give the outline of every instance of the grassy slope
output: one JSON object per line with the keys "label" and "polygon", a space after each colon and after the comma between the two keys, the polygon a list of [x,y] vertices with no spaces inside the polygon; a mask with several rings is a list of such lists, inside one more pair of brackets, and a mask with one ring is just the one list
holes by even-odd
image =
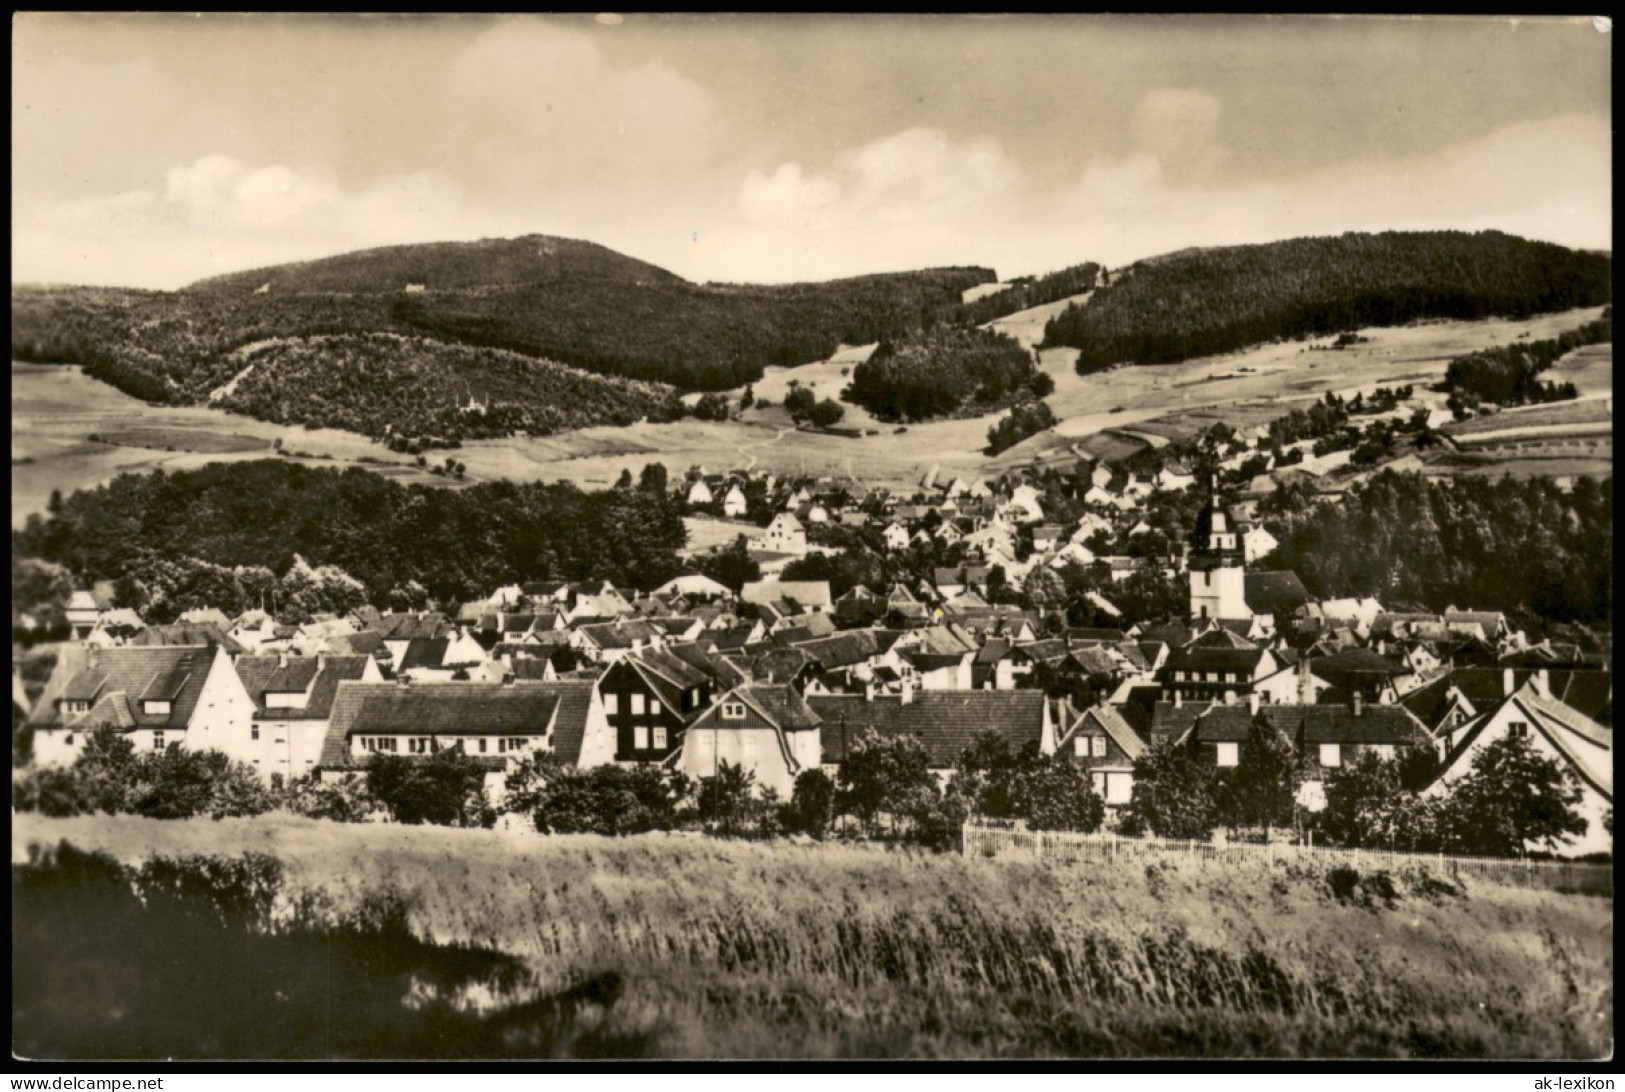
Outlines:
{"label": "grassy slope", "polygon": [[49,821],[26,815],[12,833],[14,861],[30,840],[72,842],[132,861],[151,853],[269,851],[287,862],[294,887],[324,887],[341,908],[386,885],[414,898],[413,928],[434,942],[474,944],[521,956],[546,988],[614,969],[625,976],[628,990],[607,1020],[626,1035],[653,1034],[651,1051],[662,1056],[1141,1056],[1145,1055],[1599,1057],[1611,1047],[1612,902],[1483,884],[1460,895],[1425,895],[1403,883],[1397,901],[1337,902],[1320,876],[1278,869],[1090,868],[903,854],[868,847],[753,845],[689,837],[509,839],[489,832],[333,825],[286,818],[166,823],[120,817]]}

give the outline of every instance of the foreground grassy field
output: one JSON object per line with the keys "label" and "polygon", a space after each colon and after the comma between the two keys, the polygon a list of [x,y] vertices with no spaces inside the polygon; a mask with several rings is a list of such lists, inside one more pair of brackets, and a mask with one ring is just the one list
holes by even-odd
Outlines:
{"label": "foreground grassy field", "polygon": [[155,854],[267,852],[285,863],[289,904],[318,891],[329,912],[342,916],[387,890],[404,899],[410,931],[423,941],[514,956],[530,971],[523,993],[468,993],[468,1006],[519,1005],[564,996],[584,982],[615,981],[615,998],[592,1009],[593,1040],[660,1057],[1319,1056],[1597,1058],[1611,1051],[1612,900],[1483,885],[1460,891],[1419,877],[1365,878],[1341,899],[1321,873],[1285,868],[1091,868],[893,852],[875,847],[737,843],[674,835],[623,839],[511,837],[489,832],[379,826],[346,827],[289,818],[165,823],[120,816],[54,820],[19,815],[13,823],[13,862],[27,859],[29,845],[72,844],[132,863]]}

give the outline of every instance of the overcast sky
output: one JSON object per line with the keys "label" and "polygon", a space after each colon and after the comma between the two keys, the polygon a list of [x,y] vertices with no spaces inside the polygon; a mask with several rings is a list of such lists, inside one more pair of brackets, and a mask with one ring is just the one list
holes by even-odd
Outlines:
{"label": "overcast sky", "polygon": [[1582,247],[1611,245],[1610,36],[1587,19],[1220,17],[669,17],[636,15],[539,18],[96,15],[15,15],[13,43],[13,279],[173,287],[219,272],[391,243],[542,233],[594,240],[696,280],[787,281],[948,264],[990,264],[1007,277],[1096,259],[1112,265],[1182,247],[1387,228],[1494,228]]}

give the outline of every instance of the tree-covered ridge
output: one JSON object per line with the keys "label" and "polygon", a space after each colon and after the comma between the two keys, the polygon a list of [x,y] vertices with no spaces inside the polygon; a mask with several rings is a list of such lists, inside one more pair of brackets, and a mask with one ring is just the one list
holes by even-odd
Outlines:
{"label": "tree-covered ridge", "polygon": [[[991,269],[958,268],[852,278],[818,284],[763,286],[694,285],[678,281],[638,281],[596,276],[473,289],[341,293],[224,291],[150,292],[86,288],[13,288],[12,356],[26,362],[83,364],[88,374],[143,400],[164,404],[200,404],[242,370],[236,351],[265,341],[345,335],[393,334],[511,352],[607,375],[704,390],[722,390],[759,379],[766,364],[797,364],[828,357],[840,343],[859,344],[910,334],[958,305],[964,288],[993,279]],[[275,390],[259,404],[283,401],[301,424],[317,414],[300,392]],[[450,372],[433,384],[435,399],[463,390],[466,377]],[[627,398],[613,416],[631,419],[648,413],[642,398]],[[411,431],[409,423],[380,414],[371,431]],[[593,403],[611,401],[603,390]]]}
{"label": "tree-covered ridge", "polygon": [[1571,351],[1585,345],[1611,342],[1611,307],[1607,307],[1600,318],[1554,338],[1489,348],[1452,360],[1447,367],[1445,384],[1458,401],[1468,405],[1480,401],[1508,405],[1554,401],[1575,398],[1578,394],[1573,384],[1542,383],[1537,377]]}
{"label": "tree-covered ridge", "polygon": [[1466,477],[1438,481],[1384,470],[1337,502],[1312,505],[1271,525],[1280,543],[1271,559],[1273,567],[1296,571],[1313,594],[1328,596],[1375,595],[1391,601],[1410,600],[1439,611],[1451,605],[1537,616],[1552,621],[1600,622],[1612,617],[1612,479],[1578,478],[1568,493],[1549,478],[1526,479]]}
{"label": "tree-covered ridge", "polygon": [[982,413],[1028,395],[1043,396],[1053,390],[1053,381],[1038,371],[1030,352],[1009,335],[973,327],[936,326],[920,336],[899,342],[883,341],[866,361],[854,367],[852,383],[843,396],[885,419],[908,418],[912,420],[962,413]]}
{"label": "tree-covered ridge", "polygon": [[244,349],[236,355],[240,377],[215,404],[262,420],[346,429],[382,439],[387,435],[465,439],[508,435],[520,430],[537,436],[594,425],[627,425],[642,417],[670,419],[681,415],[674,388],[591,374],[553,362],[508,352],[384,334],[279,339]]}
{"label": "tree-covered ridge", "polygon": [[1482,319],[1493,316],[1513,317],[1607,303],[1612,289],[1608,256],[1488,231],[1474,234],[1440,231],[1309,237],[1268,244],[1191,251],[1134,266],[1082,305],[1068,308],[1046,325],[1045,345],[1078,347],[1080,373],[1121,362],[1168,363],[1279,339],[1325,335],[1366,326],[1393,326],[1424,318]]}
{"label": "tree-covered ridge", "polygon": [[764,365],[790,366],[827,358],[840,344],[860,344],[911,335],[956,306],[964,289],[993,278],[991,269],[954,268],[848,278],[829,282],[770,286],[671,283],[628,286],[606,281],[572,281],[444,293],[426,292],[396,298],[391,313],[399,325],[450,341],[484,345],[557,360],[595,372],[669,383],[688,390],[723,390],[761,379]]}
{"label": "tree-covered ridge", "polygon": [[1085,293],[1094,289],[1103,268],[1097,263],[1087,262],[1038,277],[1026,277],[1013,279],[1007,288],[961,305],[954,313],[954,321],[959,324],[978,325],[1024,310]]}
{"label": "tree-covered ridge", "polygon": [[605,279],[629,282],[682,282],[676,274],[592,242],[541,235],[530,235],[517,238],[401,245],[368,249],[316,260],[283,264],[209,278],[189,286],[188,292],[239,293],[255,291],[305,293],[317,292],[366,293],[398,292],[413,284],[434,290],[573,279]]}
{"label": "tree-covered ridge", "polygon": [[[634,487],[587,493],[567,484],[482,483],[459,490],[399,484],[366,470],[304,467],[274,459],[209,465],[194,471],[121,475],[106,485],[73,493],[48,517],[35,516],[13,536],[13,553],[62,563],[82,581],[113,578],[161,585],[166,600],[183,610],[187,587],[284,576],[302,562],[314,572],[329,565],[360,582],[370,603],[428,594],[443,601],[465,600],[520,578],[606,579],[629,588],[651,588],[679,571],[677,552],[687,539],[679,504],[662,489]],[[316,584],[343,584],[329,572]],[[196,603],[229,609],[227,601]]]}

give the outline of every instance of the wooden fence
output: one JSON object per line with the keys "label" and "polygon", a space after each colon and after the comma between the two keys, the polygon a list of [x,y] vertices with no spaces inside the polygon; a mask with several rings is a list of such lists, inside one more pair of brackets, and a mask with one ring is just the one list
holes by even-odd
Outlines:
{"label": "wooden fence", "polygon": [[966,823],[962,831],[963,854],[968,857],[995,857],[1006,854],[1021,854],[1074,863],[1181,859],[1205,865],[1255,860],[1280,861],[1313,861],[1346,866],[1362,872],[1377,870],[1396,872],[1425,869],[1435,875],[1612,896],[1612,864],[1471,857],[1340,848],[1290,843],[1255,843],[1120,837],[1112,834],[1031,831]]}

